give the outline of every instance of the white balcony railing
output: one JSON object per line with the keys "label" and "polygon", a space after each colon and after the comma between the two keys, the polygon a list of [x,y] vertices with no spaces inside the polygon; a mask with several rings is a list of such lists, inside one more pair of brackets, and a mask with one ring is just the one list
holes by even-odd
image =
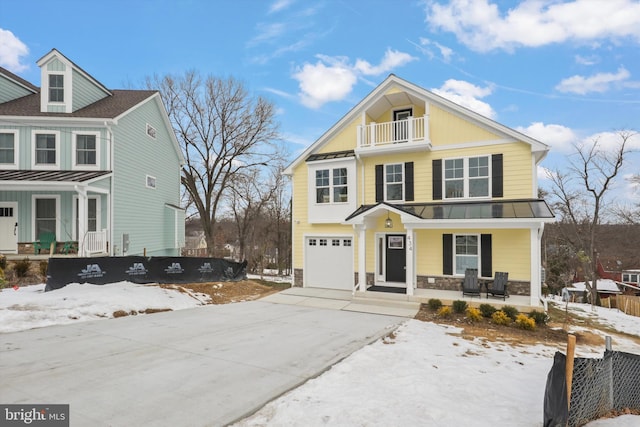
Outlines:
{"label": "white balcony railing", "polygon": [[358,126],[358,148],[382,146],[401,143],[429,142],[428,133],[428,117],[410,117],[409,119],[390,122],[378,123],[373,122],[367,125]]}
{"label": "white balcony railing", "polygon": [[84,249],[85,255],[90,255],[94,254],[107,253],[107,231],[108,230],[104,229],[99,231],[93,231],[87,232],[84,243]]}

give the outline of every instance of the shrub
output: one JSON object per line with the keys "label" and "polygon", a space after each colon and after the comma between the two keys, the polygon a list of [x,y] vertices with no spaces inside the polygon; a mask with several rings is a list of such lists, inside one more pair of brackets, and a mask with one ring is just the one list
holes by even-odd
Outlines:
{"label": "shrub", "polygon": [[492,322],[498,325],[507,325],[511,323],[511,319],[504,311],[500,310],[499,310],[495,312],[494,312],[491,317],[492,318]]}
{"label": "shrub", "polygon": [[30,268],[30,262],[28,258],[25,258],[25,259],[17,261],[14,262],[14,266],[13,268],[15,272],[17,277],[24,277],[27,275]]}
{"label": "shrub", "polygon": [[486,304],[482,304],[478,307],[483,317],[487,318],[491,318],[492,316],[497,310],[493,305],[484,303]]}
{"label": "shrub", "polygon": [[6,270],[7,266],[7,260],[5,255],[0,254],[0,269],[5,270]]}
{"label": "shrub", "polygon": [[468,307],[466,310],[466,316],[470,321],[475,322],[479,321],[483,318],[482,317],[480,310],[474,307]]}
{"label": "shrub", "polygon": [[48,261],[41,261],[39,264],[39,268],[40,274],[41,276],[46,277],[47,275],[48,265]]}
{"label": "shrub", "polygon": [[533,330],[535,327],[536,323],[534,319],[526,315],[521,313],[516,316],[516,318],[515,322],[518,327],[522,329],[529,330]]}
{"label": "shrub", "polygon": [[6,283],[4,269],[0,267],[0,289],[2,289]]}
{"label": "shrub", "polygon": [[439,310],[438,308],[437,314],[439,317],[446,318],[450,317],[451,313],[451,307],[447,306],[442,306]]}
{"label": "shrub", "polygon": [[433,298],[428,300],[428,306],[431,310],[435,311],[439,310],[442,306],[442,303],[440,299],[433,299]]}
{"label": "shrub", "polygon": [[544,312],[533,310],[533,311],[529,313],[529,317],[533,319],[534,319],[536,325],[545,325],[549,318],[547,314]]}
{"label": "shrub", "polygon": [[506,305],[501,308],[501,309],[508,317],[515,321],[516,318],[519,312],[515,307],[507,305]]}
{"label": "shrub", "polygon": [[467,301],[457,300],[453,302],[452,306],[455,313],[464,313],[467,307]]}

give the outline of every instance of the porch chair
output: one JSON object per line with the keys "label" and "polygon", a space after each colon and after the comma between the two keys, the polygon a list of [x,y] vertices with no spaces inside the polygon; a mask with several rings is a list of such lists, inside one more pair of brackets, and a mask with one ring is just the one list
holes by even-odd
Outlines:
{"label": "porch chair", "polygon": [[508,272],[496,272],[494,278],[493,283],[487,284],[487,300],[490,295],[495,298],[501,298],[506,301],[506,297],[509,297],[507,288],[508,282]]}
{"label": "porch chair", "polygon": [[55,253],[56,245],[57,244],[56,239],[55,233],[51,232],[42,232],[38,237],[38,239],[33,243],[34,247],[34,254],[39,254],[42,249],[48,250],[51,254]]}
{"label": "porch chair", "polygon": [[462,291],[463,295],[478,296],[480,299],[480,283],[478,279],[478,269],[466,269],[464,279],[461,284]]}

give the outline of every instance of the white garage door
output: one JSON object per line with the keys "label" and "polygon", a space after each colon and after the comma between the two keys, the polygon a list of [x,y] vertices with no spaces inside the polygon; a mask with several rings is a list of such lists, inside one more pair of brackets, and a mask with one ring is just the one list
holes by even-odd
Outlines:
{"label": "white garage door", "polygon": [[354,272],[353,237],[330,237],[322,236],[320,237],[307,237],[305,241],[305,287],[313,287],[348,290],[352,290],[354,285]]}

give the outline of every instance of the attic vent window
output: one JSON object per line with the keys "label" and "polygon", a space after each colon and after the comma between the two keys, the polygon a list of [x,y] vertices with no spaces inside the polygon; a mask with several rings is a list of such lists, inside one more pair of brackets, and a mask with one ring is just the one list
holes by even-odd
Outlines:
{"label": "attic vent window", "polygon": [[156,187],[156,178],[152,176],[147,175],[146,178],[146,187],[148,188],[155,189]]}
{"label": "attic vent window", "polygon": [[146,127],[146,131],[147,135],[154,139],[156,139],[156,136],[157,132],[155,128],[149,124],[147,124]]}
{"label": "attic vent window", "polygon": [[49,74],[49,102],[64,102],[64,76],[59,74]]}

